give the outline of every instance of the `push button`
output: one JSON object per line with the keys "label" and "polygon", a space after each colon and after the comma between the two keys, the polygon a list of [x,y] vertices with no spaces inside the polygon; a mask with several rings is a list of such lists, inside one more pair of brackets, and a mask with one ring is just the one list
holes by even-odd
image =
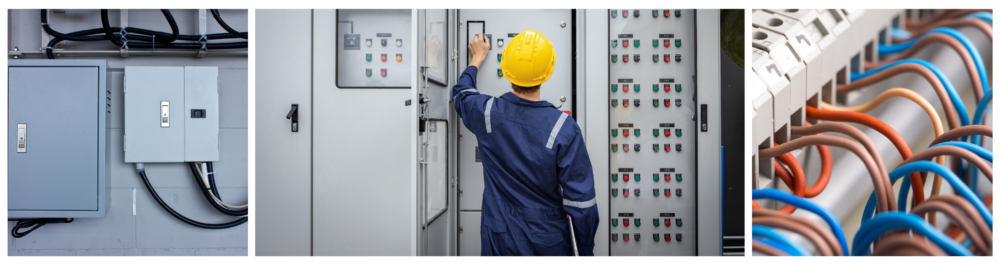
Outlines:
{"label": "push button", "polygon": [[[678,92],[681,92],[682,89],[680,84],[676,84],[675,86],[675,90]],[[679,102],[679,100],[677,101]],[[679,105],[679,103],[677,104]]]}
{"label": "push button", "polygon": [[618,219],[616,218],[612,218],[611,221],[611,223],[613,227],[617,227],[618,225]]}
{"label": "push button", "polygon": [[618,88],[618,85],[616,84],[612,84],[611,87],[611,91],[613,92],[617,92]]}
{"label": "push button", "polygon": [[624,152],[628,152],[629,150],[630,149],[628,144],[624,144],[622,145],[623,149]]}
{"label": "push button", "polygon": [[[658,218],[654,218],[653,220],[653,224],[656,228],[657,227],[660,225],[660,222]],[[658,237],[655,234],[654,233],[654,238]]]}
{"label": "push button", "polygon": [[617,242],[618,240],[618,234],[616,233],[612,233],[612,238],[613,242]]}
{"label": "push button", "polygon": [[623,129],[623,135],[624,137],[628,137],[629,135],[629,129]]}
{"label": "push button", "polygon": [[670,242],[671,240],[671,234],[669,233],[665,233],[664,235],[664,239],[666,242]]}
{"label": "push button", "polygon": [[[659,150],[659,144],[653,144],[653,150],[654,152],[658,152]],[[654,173],[654,180],[656,179],[656,175]]]}
{"label": "push button", "polygon": [[366,76],[370,77],[372,73],[372,72],[371,68],[366,68]]}
{"label": "push button", "polygon": [[618,130],[616,129],[612,129],[611,131],[611,135],[614,137],[616,137],[618,134]]}
{"label": "push button", "polygon": [[637,40],[633,40],[634,47],[638,48],[640,45],[640,40],[636,39]]}
{"label": "push button", "polygon": [[616,182],[618,179],[618,174],[616,173],[612,174],[611,173],[611,178],[613,182]]}
{"label": "push button", "polygon": [[[653,39],[652,42],[653,48],[658,47],[659,43],[659,40],[657,39]],[[654,18],[656,13],[654,10]],[[654,56],[654,62],[655,60],[655,54]]]}
{"label": "push button", "polygon": [[371,53],[367,53],[366,56],[366,61],[369,61],[370,62],[372,58],[372,57]]}
{"label": "push button", "polygon": [[[640,129],[634,129],[634,134],[636,137],[640,136]],[[638,103],[636,103],[636,106],[638,106]]]}
{"label": "push button", "polygon": [[670,84],[663,84],[663,88],[664,92],[670,92]]}
{"label": "push button", "polygon": [[681,45],[681,40],[679,39],[675,39],[675,41],[674,42],[676,47],[680,47]]}
{"label": "push button", "polygon": [[682,136],[682,130],[678,128],[674,130],[674,134],[679,137]]}
{"label": "push button", "polygon": [[[639,218],[635,218],[634,221],[636,227],[637,227],[641,226],[641,222]],[[639,238],[635,239],[638,240],[638,239]]]}
{"label": "push button", "polygon": [[[627,227],[630,225],[630,222],[628,218],[624,218],[623,220],[623,224],[626,228]],[[626,193],[627,195],[627,192]]]}
{"label": "push button", "polygon": [[627,10],[623,10],[622,13],[623,17],[626,18],[629,16],[629,11]]}
{"label": "push button", "polygon": [[663,61],[666,62],[670,62],[670,60],[671,58],[669,54],[663,54]]}
{"label": "push button", "polygon": [[[659,173],[655,173],[654,172],[653,177],[654,182],[658,182],[660,179]],[[658,193],[659,189],[654,189],[654,193]]]}
{"label": "push button", "polygon": [[381,71],[381,76],[385,77],[387,74],[387,70],[386,68],[382,68]]}
{"label": "push button", "polygon": [[612,18],[616,18],[617,16],[617,10],[611,10],[611,14]]}
{"label": "push button", "polygon": [[[683,223],[681,218],[677,218],[676,221],[677,226],[679,227],[683,226]],[[681,234],[678,234],[678,238],[680,235]],[[680,240],[679,238],[678,240]],[[679,193],[679,190],[678,191]]]}
{"label": "push button", "polygon": [[628,92],[629,90],[629,86],[628,84],[624,84],[623,83],[622,88],[624,92]]}
{"label": "push button", "polygon": [[[636,182],[638,182],[642,179],[640,179],[640,174],[638,173],[636,173],[633,175]],[[636,193],[638,193],[638,189],[637,188]]]}
{"label": "push button", "polygon": [[611,102],[612,107],[617,107],[618,105],[618,100],[616,99],[612,99]]}
{"label": "push button", "polygon": [[[670,107],[671,103],[670,99],[664,99],[663,101],[663,105],[666,107]],[[665,129],[665,134],[668,134],[669,131],[669,129]],[[665,88],[665,91],[669,91],[669,88]]]}
{"label": "push button", "polygon": [[623,102],[622,103],[624,107],[628,107],[629,105],[629,100],[627,99],[623,99]]}
{"label": "push button", "polygon": [[[653,87],[653,92],[658,92],[659,90],[659,84],[654,84]],[[657,55],[652,56],[654,57],[654,61],[656,61]]]}
{"label": "push button", "polygon": [[[630,192],[629,189],[623,189],[623,193],[624,197],[629,197]],[[628,226],[628,219],[625,219],[625,226]]]}
{"label": "push button", "polygon": [[[659,129],[655,129],[654,127],[653,131],[653,135],[654,137],[658,137],[659,135]],[[654,102],[654,106],[656,106],[658,101],[659,100],[655,99],[652,101]]]}
{"label": "push button", "polygon": [[664,196],[666,197],[670,197],[671,195],[671,190],[669,189],[664,189]]}
{"label": "push button", "polygon": [[664,176],[664,181],[667,182],[671,181],[671,175],[669,173],[665,173]]}
{"label": "push button", "polygon": [[664,218],[664,226],[666,227],[670,227],[671,225],[671,219],[669,218]]}
{"label": "push button", "polygon": [[[652,57],[653,62],[658,62],[659,60],[659,55],[657,54],[653,54]],[[656,45],[656,41],[654,41],[654,48]]]}
{"label": "push button", "polygon": [[[652,16],[655,18],[657,18],[659,14],[659,11],[657,10],[652,10]],[[656,237],[655,234],[654,237]],[[657,240],[658,242],[658,237]]]}
{"label": "push button", "polygon": [[[664,144],[664,150],[665,152],[669,152],[671,151],[671,147],[670,144]],[[669,132],[670,131],[665,130],[665,132]],[[670,133],[666,133],[668,134]],[[668,136],[670,135],[666,135]]]}
{"label": "push button", "polygon": [[502,53],[498,53],[497,56],[497,58],[498,62],[502,61]]}
{"label": "push button", "polygon": [[670,16],[670,10],[663,10],[664,17],[666,18]]}
{"label": "push button", "polygon": [[618,55],[614,54],[612,54],[611,57],[612,62],[617,62],[618,60]]}
{"label": "push button", "polygon": [[396,60],[397,62],[401,62],[402,60],[402,55],[401,53],[397,53],[396,56]]}
{"label": "push button", "polygon": [[[664,129],[663,132],[665,137],[667,137],[671,136],[671,132],[670,129]],[[669,144],[664,146],[667,148],[669,148]],[[664,101],[667,102],[669,102],[669,100]]]}
{"label": "push button", "polygon": [[[654,197],[658,197],[659,195],[659,189],[655,188],[654,187],[653,192]],[[654,225],[657,226],[658,226],[658,222],[655,218],[654,220]]]}
{"label": "push button", "polygon": [[618,43],[618,41],[616,40],[612,40],[612,47],[614,47],[612,48],[617,47]]}
{"label": "push button", "polygon": [[629,45],[629,40],[622,40],[622,43],[623,47],[626,47],[626,49]]}
{"label": "push button", "polygon": [[498,77],[503,77],[503,73],[501,68],[500,70],[498,67],[497,72]]}
{"label": "push button", "polygon": [[623,179],[626,183],[627,182],[630,180],[630,175],[628,174],[623,174],[622,177],[623,175]]}
{"label": "push button", "polygon": [[[658,242],[660,241],[660,237],[659,234],[655,233],[654,232],[653,237],[654,242]],[[654,13],[655,15],[655,10]],[[654,223],[655,225],[655,220]]]}
{"label": "push button", "polygon": [[622,56],[623,58],[623,62],[626,62],[626,64],[629,60],[629,56],[627,54],[623,54]]}
{"label": "push button", "polygon": [[629,240],[629,234],[627,233],[623,233],[624,241],[628,242]]}
{"label": "push button", "polygon": [[618,150],[618,144],[612,144],[611,148],[613,152],[617,152]]}
{"label": "push button", "polygon": [[381,54],[381,61],[385,62],[387,59],[387,54],[383,54],[385,53]]}
{"label": "push button", "polygon": [[635,84],[633,89],[634,89],[635,92],[639,92],[640,90],[640,84]]}
{"label": "push button", "polygon": [[613,197],[617,197],[618,193],[618,189],[617,188],[613,188],[612,191],[612,195]]}

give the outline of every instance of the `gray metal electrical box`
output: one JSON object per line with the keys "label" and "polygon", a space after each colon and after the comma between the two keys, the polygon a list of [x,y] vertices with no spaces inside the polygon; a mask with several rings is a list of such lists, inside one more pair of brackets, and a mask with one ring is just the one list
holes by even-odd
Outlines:
{"label": "gray metal electrical box", "polygon": [[111,93],[107,85],[107,64],[105,60],[8,60],[8,218],[105,218],[108,198],[107,193],[108,144],[107,125],[111,109]]}
{"label": "gray metal electrical box", "polygon": [[218,67],[194,67],[125,67],[125,163],[219,161],[219,149]]}

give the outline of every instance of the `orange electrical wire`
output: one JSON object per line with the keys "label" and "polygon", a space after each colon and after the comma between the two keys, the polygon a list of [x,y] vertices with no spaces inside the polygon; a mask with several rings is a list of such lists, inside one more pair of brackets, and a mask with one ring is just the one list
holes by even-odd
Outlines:
{"label": "orange electrical wire", "polygon": [[[858,123],[874,129],[888,138],[895,146],[904,160],[910,158],[913,154],[906,142],[894,129],[878,119],[862,113],[841,111],[823,110],[815,108],[811,106],[806,106],[806,112],[807,118],[814,119]],[[910,174],[911,187],[914,194],[911,207],[917,205],[924,200],[923,183],[920,173]]]}
{"label": "orange electrical wire", "polygon": [[899,60],[909,58],[921,50],[926,46],[938,42],[943,43],[949,46],[959,54],[964,63],[972,83],[975,96],[977,102],[981,100],[984,94],[981,80],[977,70],[978,69],[969,50],[966,49],[965,46],[954,37],[943,33],[935,33],[925,37],[909,48],[898,54],[878,63],[873,63],[865,62],[865,66],[866,70],[874,69]]}
{"label": "orange electrical wire", "polygon": [[[801,166],[797,161],[794,156],[789,153],[785,153],[776,157],[778,159],[789,165],[789,166],[793,172],[789,174],[782,166],[777,163],[775,163],[776,174],[788,185],[792,188],[793,195],[800,197],[804,197],[806,188],[805,174]],[[777,211],[791,214],[798,208],[789,204],[787,204]],[[774,147],[780,144],[774,143]],[[785,176],[781,177],[783,173]]]}
{"label": "orange electrical wire", "polygon": [[837,85],[836,89],[838,94],[845,94],[885,80],[897,75],[908,72],[918,74],[930,83],[934,89],[942,105],[950,129],[952,129],[960,127],[956,110],[946,90],[941,82],[934,73],[927,68],[921,65],[913,63],[903,63],[891,67],[867,77],[856,80],[849,84],[845,85]]}

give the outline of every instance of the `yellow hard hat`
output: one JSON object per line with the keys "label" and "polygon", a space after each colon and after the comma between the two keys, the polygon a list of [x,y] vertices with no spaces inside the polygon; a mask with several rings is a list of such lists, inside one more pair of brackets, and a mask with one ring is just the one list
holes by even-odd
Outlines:
{"label": "yellow hard hat", "polygon": [[556,55],[553,45],[541,34],[534,30],[526,30],[511,39],[507,47],[503,50],[503,54],[501,62],[501,69],[505,78],[512,83],[518,86],[525,87],[533,87],[541,84],[548,80],[551,76],[555,67],[556,59]]}

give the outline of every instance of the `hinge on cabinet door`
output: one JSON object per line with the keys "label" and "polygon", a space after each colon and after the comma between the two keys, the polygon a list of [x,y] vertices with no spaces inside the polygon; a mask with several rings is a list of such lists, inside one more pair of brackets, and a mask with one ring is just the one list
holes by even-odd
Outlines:
{"label": "hinge on cabinet door", "polygon": [[460,197],[463,196],[463,189],[460,189],[459,191],[459,195]]}
{"label": "hinge on cabinet door", "polygon": [[459,134],[459,140],[462,140],[463,138],[463,134],[461,131]]}
{"label": "hinge on cabinet door", "polygon": [[459,229],[459,233],[462,234],[463,234],[463,226],[460,226]]}

